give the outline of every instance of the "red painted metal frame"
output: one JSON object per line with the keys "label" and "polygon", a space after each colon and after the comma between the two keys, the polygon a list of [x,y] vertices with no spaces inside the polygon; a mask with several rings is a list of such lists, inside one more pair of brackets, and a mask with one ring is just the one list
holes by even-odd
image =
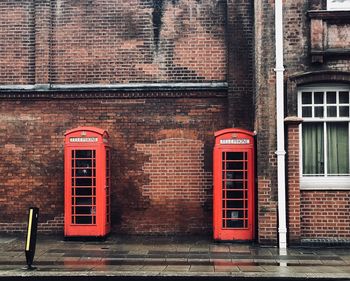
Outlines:
{"label": "red painted metal frame", "polygon": [[102,237],[108,234],[110,230],[110,152],[108,144],[109,135],[106,131],[98,128],[90,127],[80,127],[65,132],[65,145],[64,150],[65,162],[65,203],[64,226],[64,235],[67,237],[87,236]]}
{"label": "red painted metal frame", "polygon": [[[213,235],[215,240],[230,240],[247,241],[254,240],[255,236],[255,179],[255,168],[254,133],[246,130],[233,128],[219,131],[215,133],[215,143],[213,155],[213,171],[214,181],[213,204]],[[238,160],[238,156],[246,157],[246,160]],[[228,155],[233,158],[230,160],[223,158]],[[238,188],[239,184],[242,184],[242,189]],[[228,174],[233,178],[229,179]],[[228,214],[233,215],[228,218]],[[236,168],[241,165],[242,168]],[[236,197],[239,193],[241,196]],[[242,206],[237,207],[240,203]],[[230,197],[227,193],[230,192]],[[231,167],[228,171],[228,167]]]}

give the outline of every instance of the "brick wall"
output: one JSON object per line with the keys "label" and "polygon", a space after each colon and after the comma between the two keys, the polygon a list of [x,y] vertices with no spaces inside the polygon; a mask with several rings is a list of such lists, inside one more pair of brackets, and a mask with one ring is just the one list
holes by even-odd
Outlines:
{"label": "brick wall", "polygon": [[227,69],[228,97],[229,109],[227,121],[227,127],[239,127],[253,131],[254,109],[254,1],[250,0],[227,0],[227,24],[226,31],[227,49],[228,52],[227,57],[228,65]]}
{"label": "brick wall", "polygon": [[290,244],[299,244],[301,235],[300,224],[300,187],[299,148],[299,124],[302,120],[298,118],[289,118],[286,120],[287,132],[286,150],[287,154],[287,179],[288,177],[287,186],[287,195],[288,209],[287,213],[288,219],[288,236]]}
{"label": "brick wall", "polygon": [[272,194],[271,180],[260,177],[258,179],[258,239],[259,243],[264,244],[276,244],[278,236],[277,229],[277,201],[271,198]]}
{"label": "brick wall", "polygon": [[[64,224],[64,216],[63,214],[56,217],[51,220],[47,220],[46,222],[42,222],[38,223],[37,230],[39,233],[48,234],[63,234]],[[0,230],[1,232],[10,233],[22,233],[26,231],[27,231],[28,226],[28,222],[26,221],[24,222],[17,222],[11,223],[7,222],[3,223],[0,222]],[[40,217],[41,213],[39,211],[39,219]]]}
{"label": "brick wall", "polygon": [[142,214],[136,212],[123,214],[124,228],[133,230],[133,232],[145,232],[145,230],[151,233],[159,232],[188,233],[196,233],[211,232],[212,222],[212,217],[210,213],[212,202],[212,173],[204,170],[204,146],[203,141],[184,138],[178,137],[161,140],[154,144],[136,144],[137,150],[149,155],[149,159],[143,166],[144,173],[149,177],[149,181],[144,185],[140,187],[143,196],[147,199],[149,206]]}
{"label": "brick wall", "polygon": [[301,238],[350,238],[350,193],[347,191],[301,191]]}
{"label": "brick wall", "polygon": [[255,1],[255,86],[256,90],[255,103],[255,122],[254,127],[257,132],[257,173],[258,181],[257,185],[258,195],[258,229],[259,241],[262,243],[277,244],[277,238],[277,183],[276,164],[277,158],[274,152],[276,151],[276,122],[275,118],[276,114],[275,97],[275,74],[273,70],[275,61],[274,56],[274,28],[274,4],[270,1]]}
{"label": "brick wall", "polygon": [[0,1],[0,15],[1,13],[0,23],[0,84],[30,84],[34,82],[34,71],[35,67],[34,48],[34,40],[35,36],[34,32],[34,1],[29,0],[25,1],[14,1],[7,0],[3,1]]}
{"label": "brick wall", "polygon": [[192,0],[150,0],[110,1],[99,0],[91,1],[72,1],[68,0],[52,1],[27,1],[5,0],[0,3],[1,16],[0,21],[0,34],[2,39],[0,45],[0,84],[37,84],[54,83],[62,84],[97,83],[105,84],[114,83],[171,81],[226,81],[225,8],[225,1],[221,0],[200,1]]}
{"label": "brick wall", "polygon": [[112,224],[115,232],[134,233],[196,233],[210,230],[212,211],[211,177],[212,163],[212,151],[214,140],[214,132],[225,127],[226,104],[225,98],[215,97],[215,93],[211,93],[212,97],[200,98],[162,98],[69,100],[22,100],[14,101],[4,100],[0,102],[0,146],[2,150],[0,157],[0,172],[2,176],[0,191],[2,195],[0,199],[0,231],[18,231],[25,227],[28,206],[37,206],[40,210],[41,231],[57,231],[61,226],[60,218],[63,212],[63,192],[64,188],[63,167],[63,143],[65,130],[80,126],[95,126],[105,129],[109,132],[112,149]]}

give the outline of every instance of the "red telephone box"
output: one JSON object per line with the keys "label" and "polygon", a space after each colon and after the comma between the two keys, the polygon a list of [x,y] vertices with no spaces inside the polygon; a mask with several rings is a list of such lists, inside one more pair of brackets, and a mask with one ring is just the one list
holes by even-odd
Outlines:
{"label": "red telephone box", "polygon": [[214,163],[213,172],[214,177],[213,208],[213,232],[215,240],[253,240],[255,232],[254,219],[255,221],[254,198],[254,133],[241,129],[236,129],[232,128],[219,131],[215,133],[215,143],[213,159]]}
{"label": "red telephone box", "polygon": [[104,237],[110,232],[110,150],[108,144],[109,134],[104,130],[92,127],[78,127],[78,128],[70,130],[65,133],[65,147],[64,151],[65,157],[65,220],[64,233],[65,237],[80,236]]}

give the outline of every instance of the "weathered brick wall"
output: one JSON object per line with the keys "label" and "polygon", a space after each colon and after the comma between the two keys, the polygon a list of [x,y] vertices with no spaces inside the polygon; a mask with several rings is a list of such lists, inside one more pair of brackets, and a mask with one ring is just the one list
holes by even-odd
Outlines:
{"label": "weathered brick wall", "polygon": [[278,228],[277,221],[277,202],[272,197],[273,192],[272,188],[275,188],[271,184],[270,180],[259,176],[258,181],[258,239],[259,243],[264,244],[275,244],[277,241],[277,226]]}
{"label": "weathered brick wall", "polygon": [[170,81],[226,81],[225,11],[225,1],[221,0],[198,1],[194,0],[155,0],[105,1],[101,0],[79,1],[62,0],[56,1],[25,1],[8,0],[0,2],[0,33],[1,37],[0,54],[0,84],[7,84],[60,83],[58,84],[100,83],[104,84],[116,83]]}
{"label": "weathered brick wall", "polygon": [[350,193],[347,191],[301,191],[301,238],[350,238]]}
{"label": "weathered brick wall", "polygon": [[34,40],[35,36],[34,32],[34,1],[29,0],[23,1],[3,0],[5,1],[0,1],[0,39],[0,84],[32,84],[34,81],[34,70],[35,66],[34,49]]}
{"label": "weathered brick wall", "polygon": [[240,127],[249,130],[253,130],[254,126],[254,38],[254,0],[227,0],[227,24],[226,29],[227,51],[227,57],[228,65],[227,69],[228,97],[229,109],[227,121],[227,127]]}
{"label": "weathered brick wall", "polygon": [[294,1],[287,1],[283,3],[283,27],[284,49],[284,54],[285,76],[287,77],[292,74],[296,72],[300,72],[307,71],[309,66],[308,64],[309,62],[308,52],[309,48],[309,36],[308,19],[306,13],[308,9],[308,0],[296,0]]}
{"label": "weathered brick wall", "polygon": [[59,230],[62,222],[64,181],[63,174],[63,143],[65,130],[80,126],[96,126],[109,131],[112,150],[112,223],[114,231],[128,233],[201,233],[206,230],[210,234],[212,213],[212,151],[214,140],[214,132],[225,127],[226,103],[224,98],[216,97],[212,92],[212,98],[143,98],[136,99],[44,100],[1,101],[0,132],[0,173],[2,177],[0,188],[0,231],[23,230],[27,216],[27,207],[36,205],[40,210],[40,231]]}
{"label": "weathered brick wall", "polygon": [[288,233],[289,243],[294,244],[299,244],[301,236],[300,221],[300,171],[299,164],[300,166],[299,147],[299,124],[301,120],[297,119],[290,119],[286,121],[287,131],[287,139],[286,143],[287,151],[287,161],[288,165],[287,174],[287,193],[288,210],[287,214],[288,218]]}
{"label": "weathered brick wall", "polygon": [[275,105],[275,74],[273,70],[274,66],[274,32],[274,4],[270,1],[255,1],[255,86],[256,90],[255,105],[255,129],[257,132],[257,149],[258,205],[258,211],[259,217],[258,221],[259,231],[259,241],[263,243],[268,243],[273,244],[277,243],[277,194],[276,171],[276,163],[277,159],[274,153],[276,150],[276,125],[275,116],[276,112]]}
{"label": "weathered brick wall", "polygon": [[[204,170],[204,145],[203,141],[184,138],[181,135],[172,137],[172,132],[167,139],[161,140],[154,144],[136,144],[137,150],[149,155],[149,159],[143,166],[144,174],[149,177],[149,182],[141,187],[142,194],[148,201],[149,207],[145,209],[139,220],[140,213],[136,212],[130,212],[123,214],[124,228],[139,232],[160,233],[164,232],[183,233],[200,233],[204,231],[210,232],[212,222],[211,217],[208,213],[210,209],[212,192],[212,173]],[[207,208],[206,213],[203,208]]]}

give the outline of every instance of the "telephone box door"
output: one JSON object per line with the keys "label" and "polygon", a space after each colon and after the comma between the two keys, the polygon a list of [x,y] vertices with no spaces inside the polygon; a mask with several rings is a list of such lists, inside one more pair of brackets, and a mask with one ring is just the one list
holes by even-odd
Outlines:
{"label": "telephone box door", "polygon": [[221,240],[253,240],[255,231],[254,226],[255,215],[254,204],[254,143],[254,133],[240,129],[226,129],[215,133],[216,138],[214,150],[214,204],[213,208],[214,212],[213,217],[214,235],[214,239]]}
{"label": "telephone box door", "polygon": [[97,128],[87,127],[81,127],[66,132],[65,145],[65,236],[93,236],[98,237],[104,236],[109,232],[110,224],[110,167],[110,151],[108,145],[108,135],[106,131]]}

